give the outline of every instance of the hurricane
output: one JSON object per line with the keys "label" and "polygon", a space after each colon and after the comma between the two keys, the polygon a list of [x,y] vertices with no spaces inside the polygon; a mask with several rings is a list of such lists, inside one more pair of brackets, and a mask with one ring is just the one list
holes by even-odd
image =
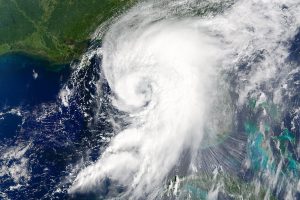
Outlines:
{"label": "hurricane", "polygon": [[[280,150],[279,143],[269,141],[276,136],[275,125],[284,114],[284,107],[289,99],[285,97],[286,87],[290,76],[297,72],[296,63],[291,56],[291,47],[290,43],[298,33],[300,25],[300,3],[295,0],[284,1],[280,0],[255,0],[221,1],[215,0],[199,1],[169,0],[157,1],[148,0],[140,2],[120,16],[113,19],[104,33],[102,45],[93,49],[93,54],[100,58],[101,77],[106,80],[111,91],[108,98],[114,112],[110,115],[119,115],[123,125],[115,125],[106,145],[96,160],[86,165],[79,170],[68,190],[70,194],[81,194],[95,192],[101,194],[108,194],[108,199],[155,199],[192,197],[191,190],[187,188],[186,183],[195,181],[200,174],[206,174],[213,180],[222,173],[236,174],[237,177],[258,163],[248,158],[262,153],[252,152],[251,141],[261,137],[267,150],[262,151],[269,157],[258,160],[260,169],[259,178],[253,180],[267,185],[263,194],[266,199],[271,197],[276,188],[279,192],[274,195],[282,195],[289,199],[295,198],[300,183],[290,175],[279,176],[277,171],[282,169],[283,162],[271,149],[277,149],[280,155],[291,155]],[[208,191],[205,198],[216,199],[216,195],[225,188],[229,180],[223,177],[223,183],[218,180]],[[276,120],[270,113],[270,104],[278,106],[278,114]],[[95,110],[102,106],[103,97],[99,96]],[[251,128],[251,119],[258,125],[254,132]],[[291,146],[297,157],[299,160],[299,150]],[[96,40],[102,32],[100,28],[95,34]],[[249,105],[254,98],[256,103],[252,109]],[[243,114],[246,110],[255,114]],[[100,80],[95,83],[101,85]],[[255,193],[260,194],[257,188]],[[285,186],[285,181],[290,183]]]}

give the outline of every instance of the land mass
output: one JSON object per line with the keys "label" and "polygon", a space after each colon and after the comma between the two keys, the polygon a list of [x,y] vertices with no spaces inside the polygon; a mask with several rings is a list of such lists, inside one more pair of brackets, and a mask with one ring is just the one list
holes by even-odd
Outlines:
{"label": "land mass", "polygon": [[90,36],[100,24],[104,22],[110,18],[133,4],[134,0],[47,0],[0,0],[0,55],[12,52],[20,52],[43,57],[55,63],[67,63],[79,57],[87,47],[90,40]]}

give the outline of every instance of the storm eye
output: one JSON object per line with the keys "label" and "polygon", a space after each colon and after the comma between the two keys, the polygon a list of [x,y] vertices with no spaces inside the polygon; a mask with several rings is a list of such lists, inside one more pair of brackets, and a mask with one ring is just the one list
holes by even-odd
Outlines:
{"label": "storm eye", "polygon": [[142,80],[138,85],[135,90],[136,94],[141,95],[144,103],[143,102],[143,107],[147,106],[150,102],[151,101],[152,93],[153,92],[152,89],[151,82],[147,80]]}

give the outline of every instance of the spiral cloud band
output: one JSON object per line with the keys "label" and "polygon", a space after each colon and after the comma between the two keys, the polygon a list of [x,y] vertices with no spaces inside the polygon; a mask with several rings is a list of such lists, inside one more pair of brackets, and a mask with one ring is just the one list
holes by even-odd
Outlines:
{"label": "spiral cloud band", "polygon": [[[286,47],[278,44],[294,36],[300,18],[296,11],[291,12],[282,10],[282,4],[286,3],[287,7],[296,7],[297,1],[284,2],[277,0],[265,2],[265,1],[248,0],[246,1],[226,1],[225,5],[217,1],[204,1],[198,4],[192,0],[186,7],[182,5],[183,1],[169,1],[140,3],[119,19],[111,26],[105,37],[102,49],[103,55],[102,69],[113,92],[112,99],[113,105],[119,110],[128,114],[129,125],[112,139],[107,148],[102,154],[98,161],[82,170],[78,175],[69,191],[70,193],[87,192],[101,188],[108,179],[114,184],[126,189],[123,196],[138,199],[142,197],[155,198],[158,194],[160,188],[167,177],[178,163],[183,152],[188,151],[191,159],[188,168],[194,167],[193,159],[198,156],[198,152],[204,142],[204,135],[209,133],[207,137],[214,139],[222,127],[218,127],[211,118],[232,121],[234,116],[231,112],[224,112],[229,101],[226,97],[228,93],[226,84],[222,84],[223,79],[222,72],[237,70],[237,63],[259,51],[265,52],[263,61],[255,65],[251,71],[244,74],[236,71],[239,91],[238,104],[242,104],[248,93],[264,80],[271,78],[282,65],[287,55]],[[213,4],[220,4],[221,10],[216,13],[212,12],[200,17],[191,17],[190,7],[204,7]],[[215,128],[207,133],[207,124]],[[212,91],[221,91],[217,95]]]}
{"label": "spiral cloud band", "polygon": [[[212,39],[201,32],[201,28],[190,27],[183,22],[174,22],[170,21],[157,24],[149,27],[141,33],[139,32],[130,33],[126,42],[119,41],[117,48],[104,46],[104,57],[103,66],[109,82],[116,95],[114,102],[115,106],[121,110],[128,112],[134,121],[132,125],[117,135],[112,141],[109,147],[105,152],[98,164],[86,169],[92,176],[94,171],[98,171],[93,182],[100,180],[107,176],[114,180],[118,180],[121,184],[128,185],[136,192],[150,192],[154,185],[158,185],[176,163],[182,150],[190,144],[199,145],[202,139],[203,125],[209,104],[209,90],[213,84],[216,62],[215,58],[218,51]],[[114,50],[114,52],[106,51],[105,48]]]}

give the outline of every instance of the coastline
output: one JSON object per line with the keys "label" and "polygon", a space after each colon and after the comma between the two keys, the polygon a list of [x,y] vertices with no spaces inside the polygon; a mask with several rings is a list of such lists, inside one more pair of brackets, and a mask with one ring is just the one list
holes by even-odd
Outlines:
{"label": "coastline", "polygon": [[39,63],[43,64],[44,68],[47,70],[55,72],[59,72],[70,67],[71,60],[70,62],[59,62],[50,60],[48,57],[46,57],[36,54],[29,53],[24,51],[12,51],[1,54],[0,55],[0,63],[3,59],[8,60],[6,59],[10,60],[12,56],[13,57],[22,57],[33,62]]}
{"label": "coastline", "polygon": [[[49,68],[53,68],[53,66],[67,64],[79,58],[88,48],[90,43],[93,39],[92,35],[97,28],[119,15],[135,4],[136,0],[118,0],[104,1],[100,3],[93,1],[77,0],[79,1],[59,1],[55,0],[47,3],[39,2],[29,2],[17,0],[8,3],[0,7],[0,16],[2,19],[0,26],[0,56],[12,53],[17,53],[28,54],[33,57],[40,57],[49,61],[54,64]],[[35,12],[32,12],[33,7]]]}

